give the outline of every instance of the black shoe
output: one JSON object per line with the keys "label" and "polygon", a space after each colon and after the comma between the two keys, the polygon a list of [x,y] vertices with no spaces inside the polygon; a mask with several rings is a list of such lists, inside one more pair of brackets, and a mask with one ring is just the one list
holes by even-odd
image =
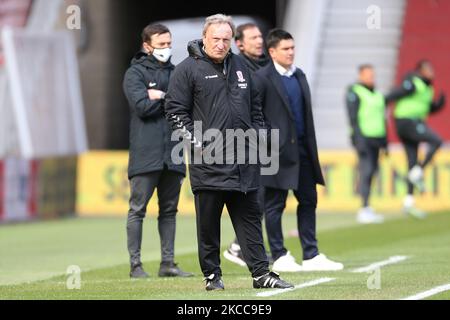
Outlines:
{"label": "black shoe", "polygon": [[167,262],[162,262],[160,266],[158,277],[191,277],[194,275],[191,273],[185,272],[180,269],[176,263],[172,262],[166,263]]}
{"label": "black shoe", "polygon": [[130,278],[137,279],[144,279],[149,278],[149,276],[144,270],[141,264],[137,264],[139,265],[132,266],[131,269],[130,274]]}
{"label": "black shoe", "polygon": [[224,286],[223,282],[220,276],[212,274],[213,275],[211,275],[205,279],[206,283],[206,290],[208,291],[223,290],[225,289]]}
{"label": "black shoe", "polygon": [[262,276],[254,279],[253,283],[253,287],[256,289],[270,288],[287,289],[293,288],[295,287],[291,284],[281,279],[280,278],[278,274],[274,272],[270,272],[265,275]]}

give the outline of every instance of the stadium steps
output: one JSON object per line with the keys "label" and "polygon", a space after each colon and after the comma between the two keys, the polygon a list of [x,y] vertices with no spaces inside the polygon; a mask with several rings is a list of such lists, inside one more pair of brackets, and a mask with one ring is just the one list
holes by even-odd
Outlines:
{"label": "stadium steps", "polygon": [[[386,92],[392,85],[396,74],[398,50],[402,33],[403,19],[406,1],[372,0],[353,1],[349,0],[332,1],[328,0],[325,8],[317,61],[314,77],[313,90],[315,121],[319,147],[327,149],[338,149],[349,148],[348,123],[345,105],[345,93],[348,85],[355,81],[357,74],[357,66],[364,63],[372,63],[377,69],[377,79],[380,91]],[[367,28],[367,20],[369,16],[366,9],[373,4],[381,8],[381,30],[371,30]]]}

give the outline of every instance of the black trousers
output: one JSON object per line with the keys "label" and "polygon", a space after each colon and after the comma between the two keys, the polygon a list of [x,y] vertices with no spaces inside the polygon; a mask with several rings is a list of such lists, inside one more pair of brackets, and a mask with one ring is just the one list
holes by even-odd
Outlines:
{"label": "black trousers", "polygon": [[184,177],[178,173],[165,170],[147,174],[135,176],[130,181],[131,190],[130,203],[130,208],[128,216],[127,225],[128,249],[130,257],[130,262],[132,266],[141,264],[141,249],[143,229],[143,221],[146,215],[147,210],[147,206],[156,188],[159,204],[158,229],[160,238],[161,248],[161,262],[174,262],[174,248],[176,225],[176,217],[178,206],[181,184]]}
{"label": "black trousers", "polygon": [[[404,119],[396,119],[397,133],[404,146],[408,161],[408,168],[411,169],[415,166],[418,165],[425,167],[431,162],[434,156],[441,146],[443,142],[441,138],[422,120]],[[420,143],[427,143],[428,149],[425,158],[421,163],[418,159],[418,152]],[[414,192],[414,187],[408,180],[408,194],[412,195]]]}
{"label": "black trousers", "polygon": [[358,146],[357,150],[359,161],[359,187],[358,185],[359,192],[362,198],[363,206],[368,208],[369,204],[369,200],[371,189],[373,179],[379,168],[379,158],[381,146],[379,142],[375,139],[366,138],[363,145]]}
{"label": "black trousers", "polygon": [[259,205],[256,191],[245,194],[240,192],[224,191],[197,191],[195,194],[195,203],[197,219],[198,248],[200,265],[205,278],[213,274],[222,275],[220,264],[221,217],[224,205],[226,205],[246,263],[253,277],[261,276],[269,272],[269,265],[263,241],[261,222],[261,211]]}
{"label": "black trousers", "polygon": [[[316,236],[316,219],[317,197],[316,181],[313,168],[306,146],[300,142],[299,146],[300,152],[300,162],[299,185],[298,190],[294,190],[294,194],[298,202],[297,213],[297,225],[303,252],[303,259],[308,260],[313,258],[319,254],[318,246]],[[284,246],[284,240],[282,226],[282,215],[285,208],[288,194],[288,190],[284,190],[269,188],[265,188],[264,193],[264,203],[267,233],[272,255],[274,261],[287,254],[287,250]]]}

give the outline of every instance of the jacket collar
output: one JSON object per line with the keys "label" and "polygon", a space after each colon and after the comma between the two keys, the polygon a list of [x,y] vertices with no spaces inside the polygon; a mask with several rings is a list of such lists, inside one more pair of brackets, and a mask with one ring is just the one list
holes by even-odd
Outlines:
{"label": "jacket collar", "polygon": [[[203,49],[204,45],[202,40],[194,40],[188,43],[188,52],[191,57],[198,59],[203,59],[208,61],[213,62],[206,54]],[[232,54],[231,49],[230,51],[225,58],[224,62],[225,64]]]}
{"label": "jacket collar", "polygon": [[281,76],[284,76],[291,77],[296,73],[297,69],[295,66],[296,65],[293,65],[288,69],[285,68],[276,62],[274,61],[273,63],[276,70]]}
{"label": "jacket collar", "polygon": [[252,58],[241,52],[239,55],[243,58],[251,65],[256,69],[258,69],[266,66],[271,60],[264,54],[260,57],[257,59]]}
{"label": "jacket collar", "polygon": [[292,112],[289,104],[289,100],[286,89],[285,88],[280,75],[276,69],[274,64],[272,62],[269,66],[270,70],[270,80],[274,86],[281,99],[283,103],[282,103],[286,109],[289,115],[294,120],[294,116]]}
{"label": "jacket collar", "polygon": [[[294,116],[291,110],[288,96],[280,75],[276,69],[274,64],[270,63],[267,67],[269,72],[269,78],[272,83],[273,84],[283,103],[282,103],[286,109],[290,117],[294,120]],[[311,106],[311,99],[309,93],[309,87],[307,82],[306,77],[302,70],[297,67],[294,76],[298,81],[301,88],[305,104],[305,112],[310,112]]]}

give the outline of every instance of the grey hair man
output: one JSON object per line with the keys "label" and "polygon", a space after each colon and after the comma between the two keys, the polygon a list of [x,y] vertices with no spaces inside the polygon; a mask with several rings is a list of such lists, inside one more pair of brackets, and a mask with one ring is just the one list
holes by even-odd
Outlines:
{"label": "grey hair man", "polygon": [[[205,130],[214,129],[223,133],[228,130],[264,129],[265,125],[257,91],[253,89],[250,73],[243,59],[231,52],[231,42],[235,34],[235,28],[231,17],[219,14],[207,18],[203,32],[203,39],[190,42],[188,46],[189,57],[177,67],[170,83],[165,107],[166,115],[174,128],[186,132],[192,143],[202,150],[208,148],[194,133],[194,122],[201,122]],[[224,206],[227,207],[246,262],[252,275],[254,288],[293,288],[291,285],[280,279],[279,275],[270,272],[262,237],[261,214],[257,196],[259,185],[259,166],[248,163],[240,164],[236,161],[225,164],[190,164],[190,171],[191,184],[195,199],[197,222],[199,259],[202,271],[205,277],[207,291],[220,290],[224,289],[220,264],[220,245],[221,217]]]}

